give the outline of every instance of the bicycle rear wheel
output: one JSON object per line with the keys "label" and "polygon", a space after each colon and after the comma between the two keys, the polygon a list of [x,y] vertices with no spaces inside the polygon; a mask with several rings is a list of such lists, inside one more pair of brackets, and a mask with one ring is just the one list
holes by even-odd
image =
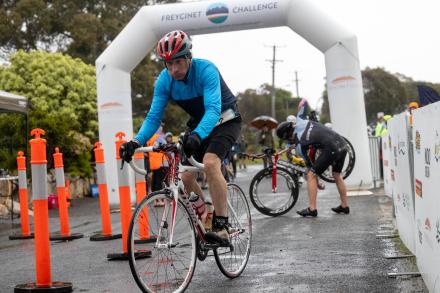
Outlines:
{"label": "bicycle rear wheel", "polygon": [[[353,169],[354,169],[356,156],[355,155],[355,151],[350,141],[344,137],[343,137],[347,143],[348,147],[347,155],[345,159],[344,166],[341,173],[343,179],[345,179],[352,173]],[[335,182],[332,171],[332,166],[329,166],[320,176],[320,178],[327,182],[331,183],[335,183]]]}
{"label": "bicycle rear wheel", "polygon": [[217,265],[222,273],[229,278],[235,278],[241,275],[247,264],[250,255],[252,234],[252,227],[251,216],[249,206],[244,193],[238,185],[231,183],[227,185],[228,191],[227,199],[228,201],[228,213],[230,228],[231,242],[231,246],[226,248],[220,247],[214,250],[214,254]]}
{"label": "bicycle rear wheel", "polygon": [[[182,292],[186,289],[190,282],[194,273],[196,262],[196,240],[194,227],[189,214],[183,203],[180,200],[176,203],[168,190],[161,190],[151,194],[140,203],[133,214],[129,229],[128,242],[128,249],[130,269],[134,278],[140,289],[144,292]],[[135,259],[135,252],[141,250],[147,250],[151,251],[151,257],[144,259]],[[162,200],[165,202],[164,206],[157,206],[157,200]],[[173,220],[173,209],[176,209],[176,215]],[[170,245],[170,238],[172,234],[172,241]],[[174,219],[174,229],[172,232],[173,226]],[[147,236],[150,240],[146,240]]]}
{"label": "bicycle rear wheel", "polygon": [[273,170],[272,166],[270,166],[258,172],[254,177],[251,182],[249,190],[251,202],[258,211],[269,216],[279,216],[284,214],[291,210],[296,203],[298,199],[299,190],[297,177],[290,172],[286,168],[278,166],[276,176],[276,189],[272,190]]}

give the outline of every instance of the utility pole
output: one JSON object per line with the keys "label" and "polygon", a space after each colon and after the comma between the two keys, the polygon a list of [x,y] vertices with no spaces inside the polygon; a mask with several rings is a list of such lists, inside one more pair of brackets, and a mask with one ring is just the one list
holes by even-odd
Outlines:
{"label": "utility pole", "polygon": [[276,57],[276,50],[279,46],[274,45],[270,47],[274,48],[273,49],[273,56],[272,60],[265,60],[272,63],[272,80],[271,107],[271,116],[276,119],[275,104],[275,96],[276,92],[275,87],[275,72],[276,62],[282,62],[282,60],[277,60]]}
{"label": "utility pole", "polygon": [[299,84],[298,73],[299,72],[295,71],[295,81],[294,79],[296,87],[296,93],[298,99],[300,97],[299,92]]}

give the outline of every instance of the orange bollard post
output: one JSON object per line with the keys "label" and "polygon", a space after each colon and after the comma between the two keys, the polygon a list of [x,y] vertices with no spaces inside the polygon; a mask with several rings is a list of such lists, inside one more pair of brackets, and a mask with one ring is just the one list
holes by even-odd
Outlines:
{"label": "orange bollard post", "polygon": [[[139,239],[134,240],[136,244],[156,242],[157,238],[155,237],[150,237],[150,234],[148,222],[148,207],[146,206],[142,212],[142,217],[139,217]],[[147,193],[147,189],[145,176],[137,173],[135,173],[135,181],[136,193],[137,205],[146,197]],[[144,159],[144,153],[136,153],[134,156],[134,162],[139,168],[143,169],[145,168]]]}
{"label": "orange bollard post", "polygon": [[21,234],[14,234],[9,236],[10,241],[11,240],[26,239],[30,239],[34,238],[34,234],[30,232],[29,216],[28,209],[28,197],[27,186],[26,163],[26,157],[24,157],[24,153],[21,151],[18,152],[17,162],[19,192],[20,210]]}
{"label": "orange bollard post", "polygon": [[64,282],[52,282],[51,278],[50,257],[49,225],[48,208],[47,172],[46,147],[46,140],[39,137],[44,134],[44,130],[36,128],[31,131],[31,136],[36,135],[34,139],[30,140],[31,150],[32,189],[33,198],[34,216],[35,252],[36,262],[36,282],[18,285],[14,288],[14,292],[41,292],[44,288],[45,292],[72,292],[72,284]]}
{"label": "orange bollard post", "polygon": [[54,233],[50,235],[50,240],[55,241],[68,241],[78,239],[84,236],[82,233],[71,233],[70,230],[68,211],[66,195],[66,191],[65,182],[63,159],[58,147],[55,148],[55,153],[53,154],[55,171],[56,182],[58,201],[59,210],[60,228],[60,233]]}
{"label": "orange bollard post", "polygon": [[65,182],[66,196],[67,206],[69,209],[70,205],[71,197],[70,187],[70,183],[68,179],[66,179]]}
{"label": "orange bollard post", "polygon": [[96,142],[94,151],[95,155],[96,170],[97,174],[97,178],[99,197],[101,215],[102,227],[102,233],[96,233],[90,237],[90,241],[101,241],[117,239],[122,237],[122,234],[112,234],[111,220],[110,213],[110,208],[108,198],[108,193],[106,177],[105,168],[104,151],[100,142]]}
{"label": "orange bollard post", "polygon": [[[122,235],[123,253],[112,253],[107,256],[108,260],[128,260],[128,231],[131,219],[131,196],[129,180],[129,173],[128,166],[125,166],[121,171],[122,164],[122,160],[119,155],[119,150],[122,144],[126,142],[123,138],[125,137],[125,133],[119,132],[115,135],[118,139],[116,142],[116,155],[118,170],[119,200],[120,198],[120,214],[122,230]],[[135,253],[135,258],[145,258],[151,256],[151,251],[139,251]]]}

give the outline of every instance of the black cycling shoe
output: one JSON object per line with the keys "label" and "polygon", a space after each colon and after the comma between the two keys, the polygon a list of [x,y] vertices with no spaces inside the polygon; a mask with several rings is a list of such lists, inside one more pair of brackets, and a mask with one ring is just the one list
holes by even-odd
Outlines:
{"label": "black cycling shoe", "polygon": [[348,206],[346,207],[342,207],[340,204],[338,207],[332,208],[330,209],[334,212],[339,214],[340,213],[349,214],[350,212],[350,210]]}
{"label": "black cycling shoe", "polygon": [[229,247],[230,243],[229,234],[226,227],[222,228],[213,230],[206,233],[205,236],[206,241],[209,243],[218,245],[220,247]]}
{"label": "black cycling shoe", "polygon": [[317,209],[313,210],[309,210],[311,209],[308,207],[300,211],[297,211],[297,214],[301,215],[303,217],[317,217],[318,214]]}

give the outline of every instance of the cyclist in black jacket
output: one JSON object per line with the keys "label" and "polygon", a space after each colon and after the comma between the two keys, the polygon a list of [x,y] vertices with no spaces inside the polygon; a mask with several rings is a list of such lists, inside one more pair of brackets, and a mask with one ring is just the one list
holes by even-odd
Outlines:
{"label": "cyclist in black jacket", "polygon": [[[287,139],[293,139],[294,144],[296,144],[296,152],[303,157],[308,167],[307,176],[307,186],[309,198],[309,207],[296,212],[303,217],[316,217],[318,213],[316,208],[317,188],[317,175],[321,174],[331,165],[335,181],[340,195],[341,203],[338,207],[332,208],[333,212],[340,213],[349,214],[349,209],[347,201],[347,193],[345,184],[341,174],[348,148],[344,138],[334,131],[323,125],[306,117],[307,102],[304,98],[300,103],[295,127],[293,124],[280,125],[276,133]],[[320,153],[316,160],[312,163],[308,154],[311,147],[314,149],[319,149]]]}

